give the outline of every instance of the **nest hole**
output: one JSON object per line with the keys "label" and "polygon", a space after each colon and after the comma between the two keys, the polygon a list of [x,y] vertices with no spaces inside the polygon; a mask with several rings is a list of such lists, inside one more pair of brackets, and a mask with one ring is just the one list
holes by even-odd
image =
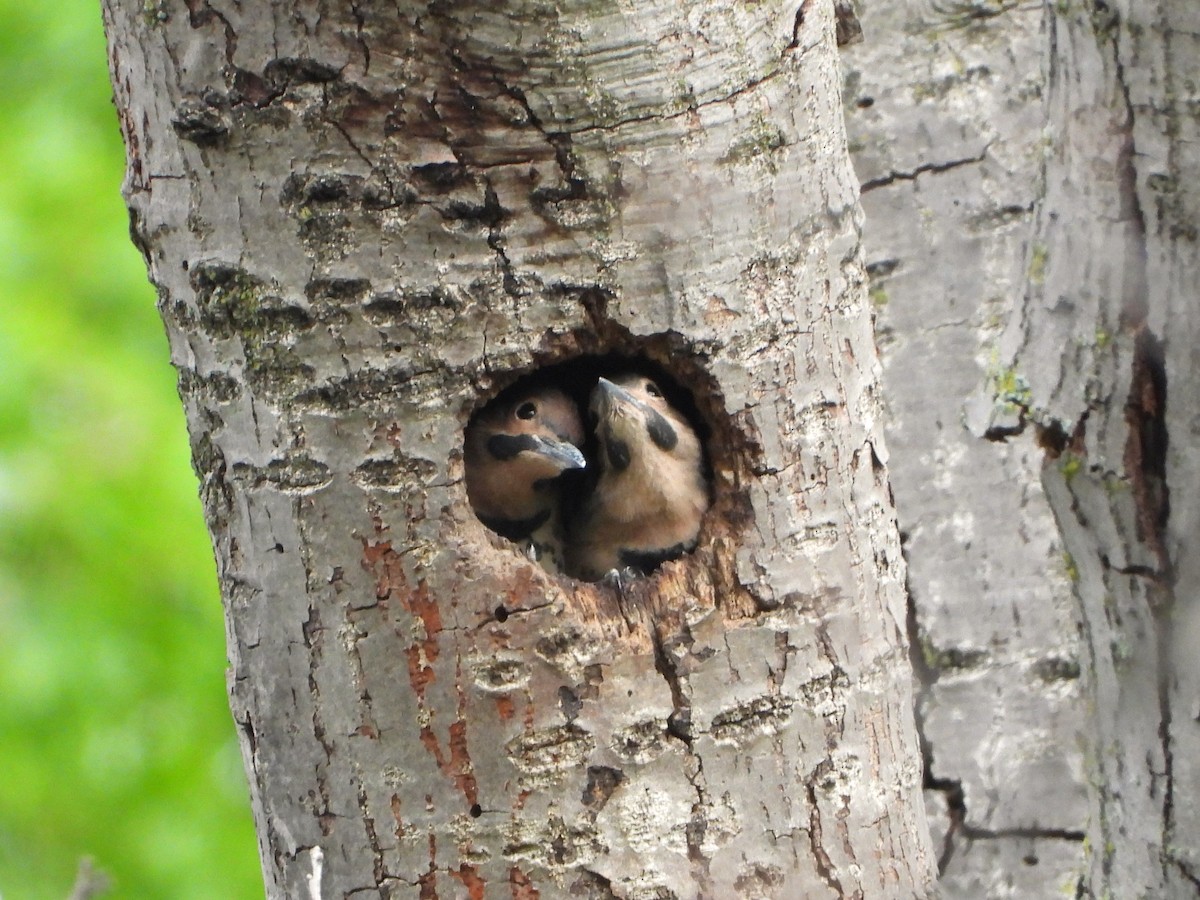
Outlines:
{"label": "nest hole", "polygon": [[[483,400],[470,418],[464,435],[468,496],[477,518],[551,573],[591,581],[620,582],[653,574],[664,561],[693,554],[696,549],[714,545],[745,524],[750,503],[739,487],[749,469],[746,437],[727,415],[715,380],[695,356],[664,344],[649,348],[654,355],[621,352],[581,354],[517,374],[494,395]],[[601,422],[602,415],[612,415],[597,394],[602,377],[639,391],[645,401],[656,394],[675,416],[647,431],[647,447],[661,453],[684,452],[686,439],[672,423],[681,424],[693,434],[698,445],[694,476],[703,483],[704,501],[696,534],[662,547],[631,539],[633,546],[619,549],[613,557],[621,562],[601,573],[579,546],[592,541],[596,506],[600,504],[601,481],[622,462],[621,448]],[[553,509],[541,522],[545,504],[530,516],[530,506],[501,517],[480,486],[483,467],[494,466],[491,476],[505,489],[519,487],[515,467],[500,465],[535,447],[533,438],[510,435],[545,410],[529,407],[529,399],[546,398],[549,391],[566,400],[581,429],[573,435],[559,426],[557,439],[570,437],[585,463],[580,467],[564,461],[562,451],[555,451],[564,468],[552,478],[533,478],[532,487],[541,499],[554,496]],[[621,502],[630,502],[643,487],[649,496],[659,484],[637,486]],[[620,543],[621,535],[605,534],[604,541]],[[667,464],[655,472],[674,471]]]}

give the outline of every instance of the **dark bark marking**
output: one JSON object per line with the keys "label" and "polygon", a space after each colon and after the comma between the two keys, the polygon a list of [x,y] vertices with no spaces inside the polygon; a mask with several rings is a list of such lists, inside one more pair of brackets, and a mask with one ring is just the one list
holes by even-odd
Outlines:
{"label": "dark bark marking", "polygon": [[602,810],[618,787],[626,781],[626,777],[623,771],[605,766],[590,766],[587,771],[587,782],[581,798],[582,804],[588,809],[590,818],[594,821],[596,816]]}
{"label": "dark bark marking", "polygon": [[[1136,326],[1130,390],[1125,409],[1125,418],[1129,431],[1123,460],[1126,476],[1130,481],[1135,502],[1137,538],[1154,553],[1158,571],[1137,573],[1145,576],[1155,630],[1158,699],[1159,709],[1158,737],[1163,756],[1162,819],[1163,842],[1167,842],[1174,829],[1175,784],[1173,731],[1174,711],[1171,702],[1170,646],[1171,642],[1170,608],[1174,600],[1174,569],[1165,541],[1170,495],[1166,478],[1168,441],[1165,413],[1167,401],[1167,377],[1162,342],[1141,322]],[[1164,865],[1170,857],[1168,848],[1163,847]]]}
{"label": "dark bark marking", "polygon": [[863,29],[853,0],[834,0],[835,26],[836,43],[839,48],[858,43],[863,40]]}
{"label": "dark bark marking", "polygon": [[[781,730],[789,719],[795,702],[777,695],[764,695],[753,700],[742,703],[713,717],[711,731],[713,739],[740,745],[746,743],[761,735],[772,735]],[[816,681],[827,683],[827,679],[816,679]]]}
{"label": "dark bark marking", "polygon": [[238,45],[238,37],[231,24],[225,15],[215,8],[206,0],[184,0],[189,13],[189,23],[192,28],[197,29],[217,21],[221,24],[225,43],[224,50],[226,62],[231,64]]}
{"label": "dark bark marking", "polygon": [[305,286],[305,295],[311,303],[330,302],[340,304],[349,304],[359,302],[370,293],[371,285],[369,280],[361,278],[313,278]]}
{"label": "dark bark marking", "polygon": [[813,0],[802,0],[794,17],[791,42],[788,44],[787,49],[792,50],[797,49],[800,45],[800,38],[801,30],[805,22],[808,11]]}
{"label": "dark bark marking", "polygon": [[1130,479],[1137,511],[1137,536],[1153,553],[1158,561],[1160,577],[1167,583],[1171,581],[1172,564],[1164,542],[1164,535],[1169,515],[1170,492],[1166,480],[1168,437],[1165,418],[1167,395],[1167,381],[1162,344],[1145,325],[1139,325],[1135,334],[1133,365],[1130,393],[1125,405],[1125,417],[1129,430],[1124,456],[1125,475]]}
{"label": "dark bark marking", "polygon": [[391,459],[367,459],[353,470],[350,474],[351,479],[366,489],[378,488],[387,489],[396,489],[415,483],[432,483],[438,470],[436,465],[428,460],[413,458],[395,451]]}
{"label": "dark bark marking", "polygon": [[577,693],[567,686],[563,684],[558,691],[559,707],[564,718],[569,723],[573,722],[577,719],[582,708],[582,702]]}
{"label": "dark bark marking", "polygon": [[506,750],[512,762],[520,771],[528,776],[550,775],[571,770],[580,765],[594,751],[594,738],[590,733],[574,724],[528,731],[509,741]]}
{"label": "dark bark marking", "polygon": [[174,130],[179,137],[202,147],[219,147],[226,143],[230,129],[230,125],[222,103],[214,92],[208,91],[200,98],[186,98],[177,105],[171,123]]}
{"label": "dark bark marking", "polygon": [[292,173],[285,179],[280,192],[280,203],[301,223],[310,217],[349,211],[372,213],[409,206],[417,201],[416,194],[406,186],[399,188],[383,175],[364,176],[356,174],[336,172]]}
{"label": "dark bark marking", "polygon": [[244,463],[234,463],[230,476],[252,489],[269,484],[282,492],[292,494],[308,494],[327,486],[333,479],[329,467],[302,454],[294,454],[282,459],[271,460],[265,467],[255,466]]}
{"label": "dark bark marking", "polygon": [[756,862],[746,865],[733,883],[740,897],[777,896],[779,888],[785,881],[785,874],[779,867]]}
{"label": "dark bark marking", "polygon": [[597,872],[585,868],[570,886],[570,895],[585,900],[618,900],[617,895],[613,892],[611,880]]}
{"label": "dark bark marking", "polygon": [[428,189],[439,193],[443,193],[465,185],[471,184],[473,180],[465,166],[457,162],[440,162],[414,166],[411,170],[412,175],[421,185]]}
{"label": "dark bark marking", "polygon": [[340,76],[340,70],[312,58],[292,57],[271,59],[264,67],[263,76],[271,84],[282,88],[295,84],[322,84],[337,80]]}
{"label": "dark bark marking", "polygon": [[656,719],[648,719],[614,731],[612,742],[612,748],[617,755],[633,763],[646,764],[659,756],[665,751],[664,740],[666,734],[664,723]]}
{"label": "dark bark marking", "polygon": [[289,398],[296,408],[316,412],[340,412],[357,407],[378,408],[382,411],[393,410],[398,402],[420,390],[419,381],[427,376],[434,376],[440,373],[440,369],[426,369],[408,365],[398,365],[387,369],[360,369],[352,374],[317,385],[311,385],[312,377],[297,382],[304,385]]}

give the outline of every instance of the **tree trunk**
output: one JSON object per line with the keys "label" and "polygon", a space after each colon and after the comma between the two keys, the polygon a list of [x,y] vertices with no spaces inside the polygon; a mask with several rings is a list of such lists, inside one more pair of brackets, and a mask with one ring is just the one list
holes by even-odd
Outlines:
{"label": "tree trunk", "polygon": [[[241,731],[269,896],[559,897],[923,897],[932,880],[906,649],[903,571],[880,440],[877,368],[859,244],[859,209],[842,126],[830,5],[737,4],[439,3],[388,7],[187,2],[187,8],[105,2],[113,76],[129,157],[126,195],[170,335],[228,613],[231,706]],[[611,354],[650,361],[692,391],[713,472],[713,502],[697,551],[620,590],[550,575],[473,517],[462,484],[462,430],[472,411],[532,369]]]}
{"label": "tree trunk", "polygon": [[1056,136],[1047,160],[1047,194],[1039,216],[1033,251],[1044,260],[1044,277],[1032,284],[1025,321],[1012,323],[1006,338],[1015,366],[1025,371],[1056,462],[1044,469],[1044,481],[1070,556],[1081,607],[1083,660],[1095,713],[1090,722],[1088,772],[1092,787],[1088,881],[1094,891],[1119,896],[1194,897],[1200,895],[1200,815],[1193,801],[1200,793],[1200,670],[1195,651],[1200,636],[1198,534],[1200,458],[1193,441],[1200,432],[1200,376],[1194,349],[1200,336],[1200,315],[1195,302],[1200,191],[1195,108],[1200,96],[1200,21],[1194,3],[1162,0],[1056,10],[1049,35],[1057,64],[1050,77],[1050,101]]}
{"label": "tree trunk", "polygon": [[913,637],[922,650],[919,706],[934,829],[941,841],[944,897],[1043,896],[1057,888],[1097,897],[1196,897],[1200,825],[1187,798],[1197,796],[1197,666],[1188,650],[1198,639],[1194,509],[1200,461],[1190,443],[1197,431],[1195,269],[1197,205],[1194,109],[1200,64],[1194,3],[911,3],[863,5],[865,42],[846,55],[846,107],[866,211],[868,259],[880,324],[896,494],[910,577]]}

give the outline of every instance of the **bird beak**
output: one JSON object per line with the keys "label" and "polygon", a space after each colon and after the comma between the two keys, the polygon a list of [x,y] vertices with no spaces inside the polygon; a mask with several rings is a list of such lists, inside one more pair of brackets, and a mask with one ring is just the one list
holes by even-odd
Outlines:
{"label": "bird beak", "polygon": [[641,406],[636,397],[606,378],[600,377],[596,388],[593,392],[589,406],[591,412],[601,418],[607,417],[613,409],[618,409],[624,406]]}
{"label": "bird beak", "polygon": [[560,471],[572,469],[582,469],[586,467],[586,459],[578,448],[569,442],[550,439],[539,436],[533,436],[533,446],[530,451],[539,455],[554,464]]}

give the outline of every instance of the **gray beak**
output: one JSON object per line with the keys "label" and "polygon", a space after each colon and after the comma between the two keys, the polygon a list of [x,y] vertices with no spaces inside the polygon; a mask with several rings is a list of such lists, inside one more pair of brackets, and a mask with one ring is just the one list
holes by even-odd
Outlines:
{"label": "gray beak", "polygon": [[591,412],[601,417],[605,415],[615,406],[640,406],[638,400],[626,390],[605,378],[601,377],[598,381],[597,386],[592,393],[589,406]]}
{"label": "gray beak", "polygon": [[533,444],[532,451],[537,453],[557,464],[561,470],[576,469],[586,468],[586,459],[578,448],[569,442],[550,439],[539,436],[533,436]]}

